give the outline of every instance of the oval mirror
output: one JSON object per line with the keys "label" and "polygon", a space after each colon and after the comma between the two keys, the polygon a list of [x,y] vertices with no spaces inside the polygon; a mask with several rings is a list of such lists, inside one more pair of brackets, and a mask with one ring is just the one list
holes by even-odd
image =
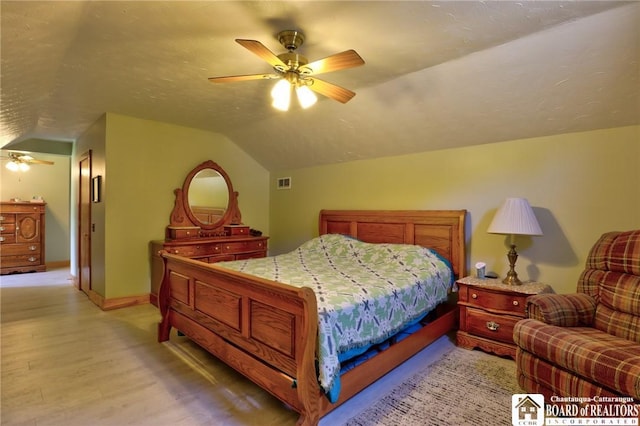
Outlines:
{"label": "oval mirror", "polygon": [[234,195],[233,189],[229,178],[222,168],[212,161],[207,161],[192,170],[185,180],[182,193],[184,198],[184,210],[191,221],[202,229],[209,230],[225,225],[230,217],[230,202]]}
{"label": "oval mirror", "polygon": [[223,176],[214,169],[204,169],[195,174],[190,185],[188,195],[188,205],[191,211],[198,221],[205,225],[213,225],[222,220],[227,209],[229,200],[229,190],[226,182]]}

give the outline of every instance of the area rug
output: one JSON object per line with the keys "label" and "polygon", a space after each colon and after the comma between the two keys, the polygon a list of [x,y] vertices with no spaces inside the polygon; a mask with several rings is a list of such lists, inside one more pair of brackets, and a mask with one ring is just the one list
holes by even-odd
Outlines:
{"label": "area rug", "polygon": [[509,359],[505,359],[476,350],[472,351],[459,348],[454,348],[440,359],[415,375],[382,397],[370,407],[346,422],[345,426],[408,426],[443,425],[511,425],[511,394],[522,393],[515,378],[515,362]]}

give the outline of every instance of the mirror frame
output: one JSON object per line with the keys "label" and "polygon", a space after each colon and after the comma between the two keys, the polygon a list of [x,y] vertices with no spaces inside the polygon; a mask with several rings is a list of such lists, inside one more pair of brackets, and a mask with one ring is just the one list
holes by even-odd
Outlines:
{"label": "mirror frame", "polygon": [[[221,166],[211,160],[207,160],[197,166],[189,172],[185,179],[182,188],[175,189],[175,204],[170,221],[169,228],[199,228],[198,236],[202,237],[224,235],[224,225],[235,224],[241,224],[241,215],[238,206],[237,198],[239,194],[234,190],[230,179],[228,175]],[[222,218],[218,221],[214,223],[208,224],[199,221],[192,211],[188,200],[189,189],[194,178],[198,172],[207,169],[213,169],[221,175],[226,183],[228,191],[228,205]]]}

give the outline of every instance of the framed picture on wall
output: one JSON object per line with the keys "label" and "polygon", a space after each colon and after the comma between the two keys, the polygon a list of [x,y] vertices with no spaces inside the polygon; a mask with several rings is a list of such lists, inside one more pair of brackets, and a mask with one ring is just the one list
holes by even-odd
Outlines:
{"label": "framed picture on wall", "polygon": [[92,178],[92,191],[91,198],[93,203],[97,203],[101,202],[102,181],[102,177],[103,176],[99,175]]}

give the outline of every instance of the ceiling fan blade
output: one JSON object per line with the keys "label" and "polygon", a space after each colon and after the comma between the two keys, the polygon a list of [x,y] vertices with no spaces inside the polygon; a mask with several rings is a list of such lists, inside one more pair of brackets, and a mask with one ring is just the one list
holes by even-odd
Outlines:
{"label": "ceiling fan blade", "polygon": [[317,74],[330,72],[354,67],[363,65],[366,62],[353,50],[348,50],[343,52],[315,61],[300,67],[300,72],[304,74]]}
{"label": "ceiling fan blade", "polygon": [[30,164],[37,164],[50,165],[54,165],[54,162],[52,161],[42,160],[33,159],[25,161]]}
{"label": "ceiling fan blade", "polygon": [[256,80],[263,79],[276,79],[281,77],[277,74],[253,74],[251,75],[240,75],[232,76],[214,77],[208,78],[209,81],[215,83],[231,82],[242,81]]}
{"label": "ceiling fan blade", "polygon": [[280,59],[271,51],[260,42],[255,40],[237,39],[235,41],[267,62],[274,67],[281,67],[285,69],[287,68],[287,65]]}
{"label": "ceiling fan blade", "polygon": [[328,82],[316,78],[312,78],[313,83],[307,87],[316,92],[342,103],[346,103],[355,96],[355,92]]}

